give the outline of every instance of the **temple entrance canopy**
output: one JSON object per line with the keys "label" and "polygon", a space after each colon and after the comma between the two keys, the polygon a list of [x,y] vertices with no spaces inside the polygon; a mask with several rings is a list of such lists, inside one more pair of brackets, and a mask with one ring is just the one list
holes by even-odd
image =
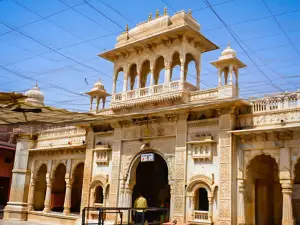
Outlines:
{"label": "temple entrance canopy", "polygon": [[149,153],[154,155],[154,161],[150,161],[142,162],[141,159],[142,155],[138,158],[136,164],[137,164],[136,169],[132,167],[133,172],[135,172],[135,184],[133,189],[132,202],[133,203],[140,193],[147,199],[148,207],[167,207],[170,203],[170,188],[168,182],[168,168],[166,163],[162,156],[156,153]]}

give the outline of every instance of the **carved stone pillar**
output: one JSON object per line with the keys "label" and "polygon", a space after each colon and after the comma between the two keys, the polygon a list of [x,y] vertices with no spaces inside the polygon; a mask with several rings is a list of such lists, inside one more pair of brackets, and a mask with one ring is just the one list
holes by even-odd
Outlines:
{"label": "carved stone pillar", "polygon": [[208,215],[208,219],[211,223],[213,220],[213,204],[212,197],[208,197],[209,207]]}
{"label": "carved stone pillar", "polygon": [[169,86],[171,81],[171,76],[170,63],[166,61],[165,62],[165,72],[164,85],[165,87],[164,88],[165,90],[169,90]]}
{"label": "carved stone pillar", "polygon": [[47,186],[45,199],[44,204],[44,208],[43,212],[47,213],[50,212],[51,208],[50,209],[51,205],[51,201],[52,187],[52,180],[50,178],[46,178],[46,182],[48,184],[46,184]]}
{"label": "carved stone pillar", "polygon": [[116,94],[116,79],[113,80],[113,84],[112,93],[113,95]]}
{"label": "carved stone pillar", "polygon": [[181,61],[180,68],[180,87],[184,88],[183,87],[184,83],[184,79],[185,67],[185,62],[183,61]]}
{"label": "carved stone pillar", "polygon": [[218,86],[220,87],[222,85],[221,76],[222,72],[221,69],[219,69],[218,74]]}
{"label": "carved stone pillar", "polygon": [[293,217],[292,198],[292,183],[291,181],[283,180],[285,181],[281,181],[282,191],[283,196],[282,217],[282,225],[292,225],[294,224]]}
{"label": "carved stone pillar", "polygon": [[33,207],[34,201],[35,185],[35,180],[32,176],[30,183],[30,187],[28,201],[28,211],[32,211],[34,209]]}
{"label": "carved stone pillar", "polygon": [[28,207],[27,209],[28,195],[28,190],[30,178],[29,180],[30,173],[28,172],[28,168],[29,149],[33,148],[34,141],[31,139],[32,135],[23,135],[23,134],[17,138],[17,142],[15,154],[14,165],[12,172],[12,176],[10,194],[9,201],[6,206],[4,210],[4,219],[13,220],[27,220],[27,215]]}
{"label": "carved stone pillar", "polygon": [[72,184],[72,180],[68,178],[68,179],[64,180],[66,181],[66,190],[65,194],[64,207],[64,212],[63,210],[64,215],[68,216],[69,214],[70,216],[71,200],[71,196]]}
{"label": "carved stone pillar", "polygon": [[244,180],[239,180],[238,183],[238,225],[244,225],[246,224],[245,215],[245,187]]}
{"label": "carved stone pillar", "polygon": [[230,65],[229,68],[229,75],[230,81],[229,79],[229,84],[232,84],[233,76],[232,78],[233,74],[233,65]]}
{"label": "carved stone pillar", "polygon": [[188,218],[189,216],[188,220],[191,221],[194,219],[194,212],[195,208],[194,203],[194,195],[191,195],[190,198],[190,212]]}
{"label": "carved stone pillar", "polygon": [[196,64],[196,74],[197,72],[196,79],[196,86],[199,91],[200,87],[200,68],[199,64]]}
{"label": "carved stone pillar", "polygon": [[124,77],[123,89],[123,93],[126,93],[127,92],[128,80],[128,76],[126,73]]}

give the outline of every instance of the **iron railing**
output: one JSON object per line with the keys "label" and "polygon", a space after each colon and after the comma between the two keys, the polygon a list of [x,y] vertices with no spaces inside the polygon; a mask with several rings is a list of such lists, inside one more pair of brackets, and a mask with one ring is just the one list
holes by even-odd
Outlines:
{"label": "iron railing", "polygon": [[82,212],[82,225],[104,225],[104,221],[112,214],[114,214],[114,225],[130,225],[134,224],[134,216],[137,210],[142,210],[145,214],[145,222],[149,225],[160,225],[163,223],[168,222],[169,210],[168,208],[158,208],[152,207],[140,209],[142,208],[113,207],[85,207]]}

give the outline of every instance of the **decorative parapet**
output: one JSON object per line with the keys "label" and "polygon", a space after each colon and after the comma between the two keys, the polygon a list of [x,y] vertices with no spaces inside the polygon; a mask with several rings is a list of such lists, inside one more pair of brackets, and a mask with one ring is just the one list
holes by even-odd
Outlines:
{"label": "decorative parapet", "polygon": [[253,109],[253,113],[256,114],[267,112],[286,110],[294,109],[296,108],[300,108],[300,90],[296,91],[298,92],[284,93],[278,95],[270,96],[254,100],[251,101],[251,102]]}
{"label": "decorative parapet", "polygon": [[[251,111],[246,108],[241,110],[241,112],[237,119],[237,127],[240,129],[251,128],[253,127],[273,125],[277,124],[286,125],[284,124],[300,121],[300,91],[290,93],[283,93],[278,95],[270,96],[254,100],[251,101],[252,109]],[[249,113],[243,113],[245,109]]]}
{"label": "decorative parapet", "polygon": [[72,126],[65,126],[67,127],[62,127],[52,128],[41,131],[39,135],[38,134],[37,144],[36,148],[47,148],[68,146],[75,146],[85,144],[86,132],[84,129]]}
{"label": "decorative parapet", "polygon": [[195,91],[190,93],[190,102],[203,100],[204,98],[205,100],[212,99],[217,99],[218,97],[218,88],[214,88],[214,89],[203,90]]}

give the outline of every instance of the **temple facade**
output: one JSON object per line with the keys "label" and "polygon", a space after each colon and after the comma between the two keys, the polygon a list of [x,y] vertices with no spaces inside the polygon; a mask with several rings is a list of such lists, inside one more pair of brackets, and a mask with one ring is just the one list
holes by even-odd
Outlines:
{"label": "temple facade", "polygon": [[[150,207],[168,207],[170,211],[169,221],[176,220],[178,224],[214,224],[225,225],[238,224],[291,225],[300,223],[300,92],[284,93],[251,100],[239,99],[239,70],[246,67],[229,45],[212,64],[219,72],[210,76],[218,81],[217,87],[210,89],[201,89],[201,56],[206,52],[218,49],[218,46],[201,34],[199,25],[190,12],[181,11],[170,17],[164,9],[163,15],[149,16],[148,20],[131,29],[126,26],[126,31],[118,36],[115,48],[99,55],[114,64],[113,83],[110,106],[105,108],[106,97],[109,96],[100,80],[87,94],[91,97],[90,112],[96,115],[93,121],[84,121],[58,127],[53,127],[40,130],[24,126],[17,129],[17,143],[9,203],[5,207],[4,218],[8,220],[25,220],[56,224],[81,224],[81,210],[85,207],[131,207],[138,194],[142,192]],[[43,105],[44,96],[36,86],[33,91],[28,93],[26,101],[38,107]],[[90,212],[87,221],[97,220],[97,212]],[[107,216],[105,223],[115,223],[118,218]]]}

